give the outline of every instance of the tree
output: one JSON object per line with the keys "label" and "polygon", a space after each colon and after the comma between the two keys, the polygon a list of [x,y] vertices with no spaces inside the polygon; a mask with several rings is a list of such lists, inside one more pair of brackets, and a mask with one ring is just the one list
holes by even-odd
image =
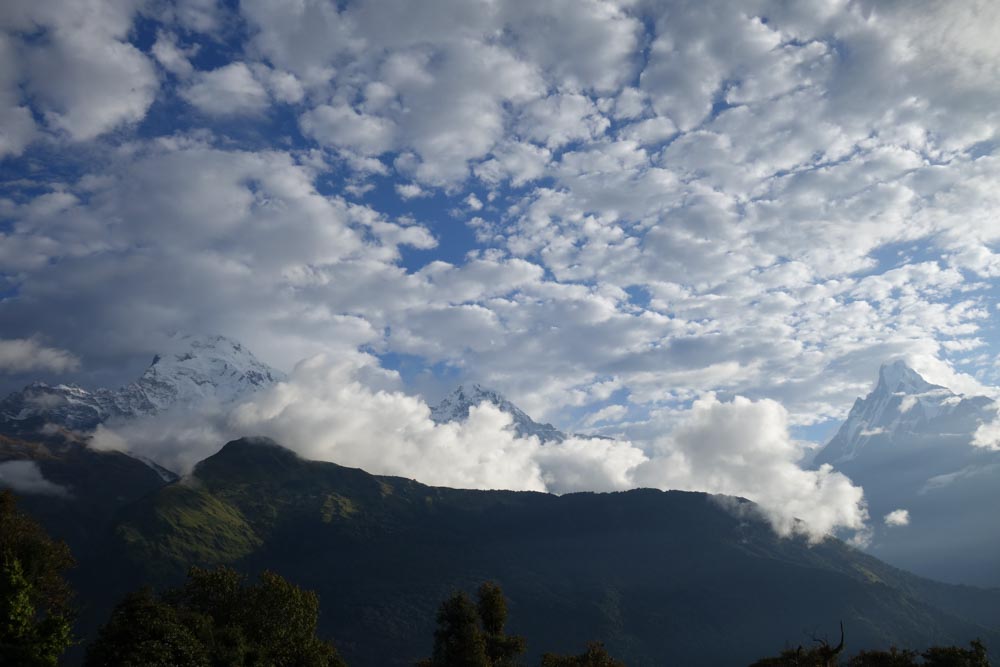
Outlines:
{"label": "tree", "polygon": [[209,667],[212,663],[209,658],[209,651],[189,626],[190,619],[184,619],[177,609],[156,598],[149,588],[130,594],[116,606],[108,623],[102,627],[97,638],[88,651],[86,665],[132,667]]}
{"label": "tree", "polygon": [[572,656],[565,656],[549,653],[543,654],[540,667],[625,667],[625,663],[611,657],[601,642],[590,642],[583,654]]}
{"label": "tree", "polygon": [[505,627],[508,613],[504,595],[499,585],[493,582],[485,582],[479,587],[477,608],[486,646],[486,652],[492,667],[505,667],[516,664],[517,658],[525,652],[526,644],[524,637],[505,635]]}
{"label": "tree", "polygon": [[833,667],[838,664],[840,654],[844,647],[844,629],[842,621],[840,627],[840,640],[837,646],[831,646],[826,639],[813,638],[815,645],[812,649],[806,649],[800,646],[795,649],[787,649],[777,656],[762,659],[753,663],[750,667]]}
{"label": "tree", "polygon": [[[932,647],[919,654],[914,650],[892,648],[888,651],[874,650],[861,651],[848,661],[848,667],[990,667],[985,646],[977,639],[970,643],[970,650],[953,646],[947,647]],[[844,640],[836,649],[831,649],[825,641],[820,646],[811,650],[805,650],[801,647],[785,650],[779,656],[758,660],[750,667],[824,667],[837,664],[836,658]]]}
{"label": "tree", "polygon": [[507,617],[506,600],[500,587],[491,581],[480,585],[476,605],[464,592],[456,592],[441,604],[437,616],[437,629],[434,636],[433,656],[418,663],[419,667],[509,667],[517,664],[518,657],[525,652],[525,641],[523,637],[504,634]]}
{"label": "tree", "polygon": [[55,666],[59,657],[72,642],[71,625],[72,620],[71,593],[63,573],[75,564],[65,543],[53,541],[37,523],[17,510],[15,497],[9,490],[0,493],[0,663],[32,667]]}
{"label": "tree", "polygon": [[931,647],[921,654],[924,660],[923,664],[928,667],[989,667],[989,663],[986,649],[979,639],[970,642],[970,649],[964,649],[957,647]]}
{"label": "tree", "polygon": [[848,661],[848,667],[916,667],[917,652],[905,649],[901,650],[893,647],[888,651],[871,650],[859,652]]}
{"label": "tree", "polygon": [[120,603],[88,652],[86,664],[90,667],[117,665],[152,665],[274,667],[345,667],[333,645],[316,637],[319,608],[318,598],[314,593],[300,589],[276,574],[265,571],[256,585],[247,586],[242,576],[227,567],[213,570],[192,568],[183,587],[165,592],[158,600],[148,591],[133,594]]}
{"label": "tree", "polygon": [[442,603],[437,615],[438,627],[434,635],[434,645],[432,657],[428,664],[432,667],[492,667],[487,653],[485,639],[479,625],[477,610],[467,595],[458,591]]}

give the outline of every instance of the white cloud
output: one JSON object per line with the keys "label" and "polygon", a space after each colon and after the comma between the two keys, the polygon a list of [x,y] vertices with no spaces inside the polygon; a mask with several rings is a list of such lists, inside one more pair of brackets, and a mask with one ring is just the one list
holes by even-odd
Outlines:
{"label": "white cloud", "polygon": [[897,509],[887,513],[884,517],[884,522],[886,526],[895,527],[905,526],[909,525],[910,519],[909,511],[905,509]]}
{"label": "white cloud", "polygon": [[45,479],[37,463],[33,461],[9,461],[0,463],[0,488],[7,488],[17,493],[32,495],[43,495],[67,498],[71,495],[66,488]]}
{"label": "white cloud", "polygon": [[404,183],[402,184],[397,184],[395,187],[396,192],[405,200],[429,196],[431,194],[418,185],[413,183]]}
{"label": "white cloud", "polygon": [[614,421],[618,421],[626,415],[628,411],[627,407],[623,405],[609,405],[588,415],[583,421],[583,425],[587,427],[591,427],[603,422]]}
{"label": "white cloud", "polygon": [[395,130],[394,124],[386,119],[360,113],[347,106],[319,106],[301,116],[300,122],[303,132],[324,144],[356,150],[369,155],[377,155],[386,151],[393,146]]}
{"label": "white cloud", "polygon": [[1000,451],[1000,413],[992,422],[985,422],[981,423],[975,432],[971,444],[974,446],[996,451]]}
{"label": "white cloud", "polygon": [[270,100],[266,89],[254,76],[247,64],[242,62],[235,62],[210,71],[197,73],[190,85],[180,93],[185,99],[200,110],[211,115],[254,114],[262,112],[268,107]]}
{"label": "white cloud", "polygon": [[63,372],[75,370],[80,367],[80,361],[76,356],[66,350],[44,346],[34,339],[0,339],[0,373],[21,373],[29,371],[40,371]]}
{"label": "white cloud", "polygon": [[[804,470],[797,465],[803,454],[802,447],[791,439],[787,430],[787,414],[779,404],[768,400],[755,402],[739,396],[727,403],[710,396],[695,401],[689,413],[681,416],[678,426],[668,435],[657,439],[651,461],[639,467],[635,479],[641,485],[706,491],[749,498],[762,506],[779,533],[787,534],[804,530],[815,538],[840,527],[862,532],[868,519],[862,491],[843,475],[824,465],[818,470]],[[795,518],[806,521],[807,527],[797,526]]]}
{"label": "white cloud", "polygon": [[162,31],[160,31],[151,50],[156,59],[164,69],[180,77],[190,76],[194,70],[185,51],[178,46],[176,35]]}
{"label": "white cloud", "polygon": [[[23,58],[20,71],[26,88],[50,129],[66,133],[72,140],[89,140],[116,128],[142,120],[153,101],[158,85],[155,71],[149,59],[127,40],[135,12],[133,3],[125,0],[105,3],[86,1],[67,6],[54,0],[31,3],[6,3],[0,13],[0,26],[10,31],[6,37],[16,43]],[[23,118],[14,118],[16,134],[24,135]],[[21,34],[37,32],[40,38],[25,41]]]}

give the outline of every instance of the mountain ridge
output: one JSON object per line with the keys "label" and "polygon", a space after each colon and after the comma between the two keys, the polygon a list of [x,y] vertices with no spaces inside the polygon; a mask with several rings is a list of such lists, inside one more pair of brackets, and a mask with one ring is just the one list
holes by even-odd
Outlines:
{"label": "mountain ridge", "polygon": [[159,352],[138,379],[118,389],[99,388],[91,391],[72,384],[51,385],[41,382],[34,382],[0,401],[0,428],[8,432],[32,433],[49,424],[86,432],[105,422],[153,415],[178,407],[190,407],[209,401],[225,404],[233,403],[284,378],[284,374],[259,361],[248,349],[238,342],[223,336],[176,334],[170,337],[166,350]]}
{"label": "mountain ridge", "polygon": [[231,565],[250,573],[269,568],[320,594],[324,604],[322,627],[353,666],[409,664],[429,651],[435,606],[455,587],[469,589],[486,579],[498,580],[511,600],[512,631],[525,635],[534,649],[567,651],[589,639],[602,639],[631,666],[745,664],[811,628],[834,627],[840,617],[847,623],[853,646],[963,642],[978,635],[1000,644],[1000,636],[987,628],[1000,624],[1000,593],[937,584],[905,573],[832,539],[814,546],[801,539],[779,538],[748,501],[690,492],[638,489],[625,492],[554,495],[535,492],[477,491],[432,487],[401,477],[378,476],[332,463],[307,461],[266,438],[234,440],[197,465],[191,475],[127,506],[120,515],[108,553],[116,573],[132,572],[133,581],[175,582],[189,564]]}

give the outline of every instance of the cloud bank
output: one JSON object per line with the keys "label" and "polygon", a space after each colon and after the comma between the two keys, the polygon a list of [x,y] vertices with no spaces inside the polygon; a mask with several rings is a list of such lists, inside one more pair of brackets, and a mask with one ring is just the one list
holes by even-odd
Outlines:
{"label": "cloud bank", "polygon": [[98,428],[91,445],[98,448],[128,449],[184,471],[219,448],[221,443],[241,435],[268,435],[306,458],[362,468],[372,473],[411,477],[427,484],[462,488],[529,490],[562,493],[577,491],[614,491],[638,487],[695,490],[746,497],[759,503],[779,534],[805,533],[814,540],[840,529],[862,531],[867,517],[862,490],[828,467],[812,472],[797,467],[803,448],[789,437],[786,411],[772,401],[753,401],[740,397],[724,402],[711,395],[699,400],[679,418],[680,427],[651,443],[579,438],[544,445],[536,438],[519,438],[513,433],[509,416],[488,404],[473,408],[465,421],[437,425],[430,418],[430,409],[424,401],[398,390],[396,377],[380,368],[372,356],[357,354],[349,358],[318,356],[301,362],[288,379],[228,411],[203,414],[193,420],[189,414],[168,415]]}
{"label": "cloud bank", "polygon": [[0,488],[6,488],[18,493],[32,495],[44,495],[65,498],[71,497],[68,489],[45,479],[37,463],[33,461],[10,461],[0,463]]}
{"label": "cloud bank", "polygon": [[80,361],[76,356],[65,350],[45,346],[33,339],[0,339],[0,373],[19,373],[28,371],[43,370],[59,373],[78,369],[80,365]]}

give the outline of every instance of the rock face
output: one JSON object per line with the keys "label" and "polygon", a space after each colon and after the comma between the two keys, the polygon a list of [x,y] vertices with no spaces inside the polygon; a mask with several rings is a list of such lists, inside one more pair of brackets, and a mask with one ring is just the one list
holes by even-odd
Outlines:
{"label": "rock face", "polygon": [[[997,404],[987,396],[963,397],[944,387],[931,384],[901,361],[882,365],[875,388],[866,398],[859,398],[836,434],[813,461],[815,465],[830,464],[864,488],[874,529],[870,552],[889,562],[924,575],[955,582],[1000,586],[1000,534],[995,521],[995,508],[1000,501],[1000,453],[972,445],[977,428],[996,417]],[[886,524],[883,517],[898,509],[908,510],[909,524]]]}
{"label": "rock face", "polygon": [[175,335],[168,348],[156,356],[139,379],[119,389],[102,388],[91,391],[75,385],[52,385],[36,382],[0,401],[0,425],[6,432],[31,432],[49,423],[74,430],[89,430],[106,421],[152,415],[176,406],[194,406],[208,402],[225,404],[237,401],[282,379],[283,374],[261,362],[247,349],[237,342],[223,336]]}

